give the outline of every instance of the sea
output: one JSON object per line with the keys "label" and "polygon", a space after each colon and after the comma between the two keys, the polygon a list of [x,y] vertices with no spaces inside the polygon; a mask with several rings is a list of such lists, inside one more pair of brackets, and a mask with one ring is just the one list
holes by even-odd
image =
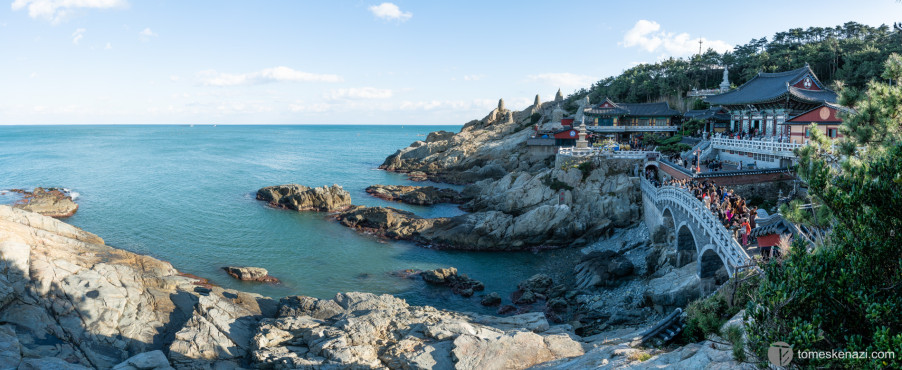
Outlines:
{"label": "sea", "polygon": [[[63,221],[101,236],[108,245],[167,261],[180,271],[203,277],[222,287],[257,293],[274,298],[295,294],[331,299],[339,292],[356,291],[396,295],[411,304],[490,314],[497,309],[481,307],[479,295],[498,291],[507,303],[518,282],[538,273],[567,276],[576,252],[572,249],[514,252],[485,252],[437,250],[402,241],[386,241],[342,226],[325,213],[291,211],[272,208],[254,198],[258,188],[293,183],[312,186],[339,184],[350,192],[355,205],[397,207],[425,217],[447,217],[465,214],[456,205],[412,206],[368,196],[364,189],[373,184],[428,185],[458,189],[462,186],[408,181],[406,176],[377,169],[387,156],[436,130],[459,131],[460,126],[380,125],[233,126],[227,125],[63,125],[55,126],[0,126],[0,203],[14,203],[17,194],[1,191],[15,188],[54,187],[69,188],[80,206],[77,213]],[[395,272],[411,269],[425,270],[455,266],[460,272],[483,282],[487,289],[468,299],[451,294],[450,289],[426,285],[422,280],[399,277]],[[278,284],[241,282],[233,279],[221,269],[225,266],[261,266],[282,281]]]}

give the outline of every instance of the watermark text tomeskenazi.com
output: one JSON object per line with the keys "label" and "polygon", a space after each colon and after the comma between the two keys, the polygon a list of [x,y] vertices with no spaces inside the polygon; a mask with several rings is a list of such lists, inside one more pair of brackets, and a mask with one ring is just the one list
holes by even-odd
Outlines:
{"label": "watermark text tomeskenazi.com", "polygon": [[895,351],[875,351],[871,352],[863,351],[802,351],[796,351],[796,358],[803,359],[895,359]]}

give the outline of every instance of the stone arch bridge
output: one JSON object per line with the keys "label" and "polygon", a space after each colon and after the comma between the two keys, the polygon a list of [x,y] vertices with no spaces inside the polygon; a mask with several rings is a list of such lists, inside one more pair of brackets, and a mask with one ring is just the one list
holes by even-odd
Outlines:
{"label": "stone arch bridge", "polygon": [[743,247],[734,239],[732,235],[700,201],[685,190],[677,187],[669,186],[656,187],[644,177],[640,179],[646,223],[650,228],[660,223],[668,230],[673,230],[674,237],[672,243],[676,253],[676,266],[681,267],[692,262],[697,262],[699,277],[703,280],[714,279],[722,268],[730,278],[739,270],[749,266],[752,260]]}

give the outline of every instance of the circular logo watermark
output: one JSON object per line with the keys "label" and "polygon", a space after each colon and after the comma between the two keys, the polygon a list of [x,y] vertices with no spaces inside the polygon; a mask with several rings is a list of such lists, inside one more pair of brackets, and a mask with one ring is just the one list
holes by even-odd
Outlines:
{"label": "circular logo watermark", "polygon": [[768,350],[768,358],[770,362],[774,365],[779,366],[786,366],[790,363],[793,358],[793,354],[792,347],[788,344],[784,342],[773,342],[770,346]]}

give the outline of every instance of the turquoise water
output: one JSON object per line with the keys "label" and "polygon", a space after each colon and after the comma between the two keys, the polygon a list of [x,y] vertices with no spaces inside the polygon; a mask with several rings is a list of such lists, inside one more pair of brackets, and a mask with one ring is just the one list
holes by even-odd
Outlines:
{"label": "turquoise water", "polygon": [[[253,198],[257,188],[291,182],[312,186],[339,184],[351,193],[354,204],[403,208],[428,218],[463,214],[454,204],[420,208],[370,197],[363,189],[372,184],[413,184],[404,176],[375,169],[388,155],[435,130],[460,130],[455,126],[0,126],[0,189],[60,186],[78,193],[79,211],[65,221],[101,236],[109,245],[168,261],[181,271],[207,278],[215,284],[274,297],[298,294],[328,299],[345,290],[395,294],[413,304],[427,304],[445,308],[486,312],[475,297],[468,299],[452,296],[447,289],[427,287],[423,282],[395,277],[389,272],[406,269],[428,269],[453,266],[486,284],[487,291],[497,291],[505,296],[514,290],[517,282],[537,272],[549,272],[566,262],[573,250],[507,253],[445,251],[426,249],[407,242],[385,242],[341,226],[322,213],[301,213],[270,208]],[[220,268],[229,265],[265,267],[283,283],[279,285],[235,282]],[[15,196],[3,195],[0,202],[9,202]]]}

